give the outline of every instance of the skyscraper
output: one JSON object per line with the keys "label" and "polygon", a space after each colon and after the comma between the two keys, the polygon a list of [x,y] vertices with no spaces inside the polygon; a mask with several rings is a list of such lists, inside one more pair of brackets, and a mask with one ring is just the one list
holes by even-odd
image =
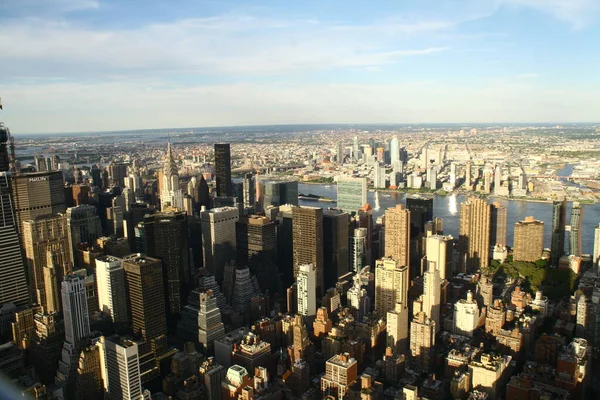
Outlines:
{"label": "skyscraper", "polygon": [[237,208],[231,207],[222,207],[201,212],[202,228],[202,238],[204,266],[208,271],[214,275],[218,283],[223,282],[223,276],[225,263],[236,259],[236,223],[239,219],[239,212]]}
{"label": "skyscraper", "polygon": [[541,259],[543,250],[544,224],[542,221],[536,220],[532,216],[528,216],[525,220],[521,221],[515,223],[514,234],[513,257],[514,261],[519,261],[534,262]]}
{"label": "skyscraper", "polygon": [[569,235],[569,251],[570,255],[581,256],[582,252],[582,229],[583,213],[584,209],[579,202],[573,202],[571,213],[571,216],[569,224],[570,228]]}
{"label": "skyscraper", "polygon": [[367,203],[367,177],[356,177],[338,176],[336,180],[337,182],[337,207],[342,210],[348,213],[355,213]]}
{"label": "skyscraper", "polygon": [[6,153],[6,142],[8,139],[8,130],[0,124],[0,250],[0,290],[0,305],[12,303],[19,307],[28,305],[30,302],[30,295],[26,277],[25,268],[21,251],[21,243],[19,239],[17,223],[14,210],[14,202],[12,197],[11,182],[11,173],[8,169],[8,156]]}
{"label": "skyscraper", "polygon": [[311,264],[299,265],[299,268],[297,278],[297,302],[298,314],[305,316],[314,316],[316,313],[316,269],[314,265]]}
{"label": "skyscraper", "polygon": [[566,222],[566,199],[561,200],[557,200],[553,202],[552,231],[551,256],[551,265],[557,267],[559,264],[560,257],[564,254]]}
{"label": "skyscraper", "polygon": [[165,313],[166,309],[164,294],[164,281],[162,269],[162,261],[158,259],[145,256],[141,254],[134,254],[123,258],[123,266],[125,273],[125,277],[127,296],[129,298],[132,326],[135,333],[140,333],[145,341],[149,341],[167,333]]}
{"label": "skyscraper", "polygon": [[472,179],[471,162],[469,161],[468,160],[465,166],[465,186],[467,190],[471,190],[472,188]]}
{"label": "skyscraper", "polygon": [[84,287],[84,279],[78,275],[67,275],[61,285],[61,289],[63,308],[63,312],[65,328],[65,341],[73,345],[77,345],[82,340],[87,338],[90,333],[90,327],[85,285]]}
{"label": "skyscraper", "polygon": [[298,181],[293,181],[267,180],[269,181],[261,181],[260,184],[262,187],[262,206],[264,210],[269,206],[298,205]]}
{"label": "skyscraper", "polygon": [[134,254],[123,258],[123,266],[125,273],[126,290],[129,306],[131,322],[134,334],[139,334],[142,339],[138,349],[141,378],[144,382],[159,375],[160,359],[168,354],[165,294],[165,289],[162,262],[163,261],[140,254]]}
{"label": "skyscraper", "polygon": [[349,270],[349,226],[350,218],[348,214],[340,210],[334,209],[325,209],[323,213],[324,264],[328,267],[324,274],[324,280],[325,288],[334,287],[339,277],[346,274]]}
{"label": "skyscraper", "polygon": [[217,301],[211,289],[204,293],[200,293],[199,298],[199,310],[197,315],[198,333],[198,340],[209,353],[211,353],[214,345],[214,341],[224,336],[225,332],[224,324],[221,320],[221,313],[217,305]]}
{"label": "skyscraper", "polygon": [[451,278],[453,274],[453,236],[432,235],[426,238],[426,246],[427,262],[434,262],[439,273],[440,279],[442,280]]}
{"label": "skyscraper", "polygon": [[260,287],[263,292],[268,290],[272,293],[276,293],[278,281],[277,276],[278,272],[277,267],[277,245],[276,224],[270,221],[267,217],[255,215],[240,216],[240,220],[236,222],[236,240],[237,260],[240,265],[244,265],[249,267],[251,272],[257,277]]}
{"label": "skyscraper", "polygon": [[139,352],[138,344],[130,340],[122,339],[119,336],[115,335],[110,337],[101,337],[99,344],[101,355],[100,360],[105,394],[105,398],[110,400],[129,399],[138,399],[142,398],[142,391],[140,371]]}
{"label": "skyscraper", "polygon": [[370,261],[370,256],[368,246],[368,240],[367,233],[368,233],[366,228],[358,228],[354,230],[353,243],[353,250],[352,271],[357,273],[361,271],[363,267],[369,265]]}
{"label": "skyscraper", "polygon": [[410,350],[413,363],[420,369],[423,371],[430,371],[434,366],[434,354],[436,330],[440,330],[436,327],[436,322],[426,316],[425,312],[419,312],[415,317],[411,323],[410,344]]}
{"label": "skyscraper", "polygon": [[100,219],[98,215],[96,207],[89,205],[80,205],[80,206],[68,208],[66,212],[70,240],[72,247],[72,259],[75,260],[75,250],[79,244],[84,243],[91,245],[95,243],[98,238],[102,236],[102,229]]}
{"label": "skyscraper", "polygon": [[441,283],[439,271],[435,262],[428,261],[428,268],[424,275],[423,310],[428,318],[432,320],[435,324],[435,334],[441,329],[441,321],[440,317],[441,311]]}
{"label": "skyscraper", "polygon": [[114,323],[123,323],[128,321],[127,308],[127,302],[125,284],[125,275],[122,263],[122,259],[111,256],[103,256],[95,260],[96,281],[98,293],[98,301],[100,310],[109,315]]}
{"label": "skyscraper", "polygon": [[400,160],[399,141],[397,136],[394,136],[390,142],[390,156],[391,164],[393,165]]}
{"label": "skyscraper", "polygon": [[[56,268],[56,283],[57,287],[66,275],[70,274],[72,270],[71,247],[66,215],[59,214],[53,215],[40,216],[34,219],[23,221],[23,232],[25,253],[29,274],[30,286],[34,293],[37,302],[46,309],[52,301],[47,302],[47,290],[44,276],[45,268]],[[52,266],[48,263],[50,259]]]}
{"label": "skyscraper", "polygon": [[214,144],[215,160],[215,173],[216,193],[218,197],[231,196],[233,195],[231,176],[231,162],[230,144]]}
{"label": "skyscraper", "polygon": [[161,210],[165,211],[169,207],[175,208],[181,211],[184,209],[183,202],[183,192],[180,187],[179,182],[179,177],[178,168],[172,151],[172,147],[169,140],[167,147],[162,173],[162,186],[160,190]]}
{"label": "skyscraper", "polygon": [[377,261],[375,271],[375,310],[378,315],[385,316],[388,311],[393,311],[396,307],[396,303],[400,303],[404,307],[408,307],[408,296],[409,284],[408,267],[401,264],[393,258],[387,257]]}
{"label": "skyscraper", "polygon": [[489,265],[490,235],[490,228],[491,210],[489,205],[486,200],[478,198],[472,197],[461,204],[459,238],[460,252],[462,271],[474,271],[480,268],[485,268]]}
{"label": "skyscraper", "polygon": [[253,209],[256,201],[256,184],[254,174],[250,173],[244,174],[243,183],[243,205],[244,209]]}
{"label": "skyscraper", "polygon": [[415,238],[425,233],[425,227],[427,222],[433,220],[433,198],[427,198],[415,195],[406,197],[406,207],[410,213],[410,234],[411,238]]}
{"label": "skyscraper", "polygon": [[36,217],[50,214],[65,213],[66,209],[64,181],[62,171],[54,172],[28,173],[13,176],[13,199],[15,203],[15,209],[17,217],[19,230],[22,238],[23,226],[23,221],[35,219]]}
{"label": "skyscraper", "polygon": [[388,208],[385,213],[385,256],[390,257],[397,261],[399,265],[409,267],[410,263],[410,232],[411,212],[401,204],[397,204],[395,208]]}
{"label": "skyscraper", "polygon": [[316,268],[316,276],[317,296],[321,296],[325,292],[324,281],[324,263],[323,228],[323,209],[314,207],[292,207],[293,233],[293,246],[294,278],[298,277],[300,265],[311,264]]}
{"label": "skyscraper", "polygon": [[595,229],[594,242],[593,257],[592,261],[595,265],[596,268],[598,264],[600,259],[600,223]]}
{"label": "skyscraper", "polygon": [[507,218],[508,216],[507,209],[498,202],[493,202],[491,208],[491,216],[490,245],[492,246],[499,245],[503,247],[507,245],[506,241],[507,233]]}
{"label": "skyscraper", "polygon": [[145,217],[143,222],[145,231],[146,247],[148,255],[162,260],[166,281],[168,311],[172,315],[181,315],[182,304],[187,298],[187,292],[190,275],[188,236],[188,220],[185,212],[174,212],[166,213],[162,212]]}

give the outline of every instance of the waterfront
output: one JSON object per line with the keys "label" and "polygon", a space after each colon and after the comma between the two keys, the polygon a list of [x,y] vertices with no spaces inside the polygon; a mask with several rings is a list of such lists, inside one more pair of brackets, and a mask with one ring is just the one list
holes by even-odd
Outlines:
{"label": "waterfront", "polygon": [[[544,247],[551,247],[552,203],[547,203],[516,200],[496,199],[490,196],[490,202],[497,201],[508,209],[508,217],[507,240],[510,246],[513,242],[513,229],[515,222],[522,220],[527,216],[532,216],[544,222]],[[459,195],[455,196],[423,195],[425,197],[433,197],[434,211],[434,216],[444,219],[444,233],[458,238],[460,210],[460,205],[468,196]],[[594,229],[600,220],[600,203],[588,205],[583,205],[584,209],[582,233],[582,249],[584,253],[589,254],[593,253]],[[405,203],[406,193],[388,192],[368,192],[368,201],[372,206],[375,219],[383,215],[386,208],[393,207],[399,203]],[[316,184],[305,184],[299,183],[299,192],[312,194],[337,199],[337,192],[336,185]],[[299,205],[314,206],[326,208],[334,206],[329,202],[305,201],[300,200]],[[572,202],[567,202],[567,222],[569,221]]]}

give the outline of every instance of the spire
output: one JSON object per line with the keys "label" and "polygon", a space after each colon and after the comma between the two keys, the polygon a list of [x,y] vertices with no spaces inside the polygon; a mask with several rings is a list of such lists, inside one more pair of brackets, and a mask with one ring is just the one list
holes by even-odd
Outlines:
{"label": "spire", "polygon": [[164,176],[167,176],[178,175],[178,170],[175,159],[172,150],[171,142],[169,137],[165,158],[165,163],[163,169]]}

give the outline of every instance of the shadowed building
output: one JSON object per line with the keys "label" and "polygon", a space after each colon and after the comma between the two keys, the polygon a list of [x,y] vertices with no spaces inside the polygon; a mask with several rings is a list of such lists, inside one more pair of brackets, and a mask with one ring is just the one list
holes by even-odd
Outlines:
{"label": "shadowed building", "polygon": [[475,271],[481,268],[487,268],[489,262],[490,240],[490,229],[491,209],[486,200],[472,197],[461,205],[459,238],[460,250],[460,263],[463,272],[470,271]]}
{"label": "shadowed building", "polygon": [[231,196],[233,195],[233,191],[231,177],[231,161],[230,144],[214,144],[215,160],[215,172],[216,194],[218,197]]}
{"label": "shadowed building", "polygon": [[323,295],[325,291],[324,282],[324,266],[323,243],[323,209],[314,207],[292,207],[293,231],[293,248],[294,270],[294,278],[298,277],[298,272],[301,265],[312,264],[316,269],[316,278],[317,296],[319,297]]}

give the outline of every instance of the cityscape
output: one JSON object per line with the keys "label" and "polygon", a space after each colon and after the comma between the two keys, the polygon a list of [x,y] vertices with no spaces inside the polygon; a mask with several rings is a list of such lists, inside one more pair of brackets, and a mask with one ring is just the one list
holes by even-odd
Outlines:
{"label": "cityscape", "polygon": [[179,129],[77,135],[13,136],[4,124],[0,129],[2,201],[1,304],[2,338],[0,370],[20,396],[39,399],[460,399],[582,399],[594,397],[600,332],[600,238],[597,160],[594,156],[600,127],[592,125],[418,126],[289,126]]}
{"label": "cityscape", "polygon": [[391,1],[314,0],[276,2],[265,0],[0,0],[0,400],[589,400],[600,396],[600,0],[413,0]]}

